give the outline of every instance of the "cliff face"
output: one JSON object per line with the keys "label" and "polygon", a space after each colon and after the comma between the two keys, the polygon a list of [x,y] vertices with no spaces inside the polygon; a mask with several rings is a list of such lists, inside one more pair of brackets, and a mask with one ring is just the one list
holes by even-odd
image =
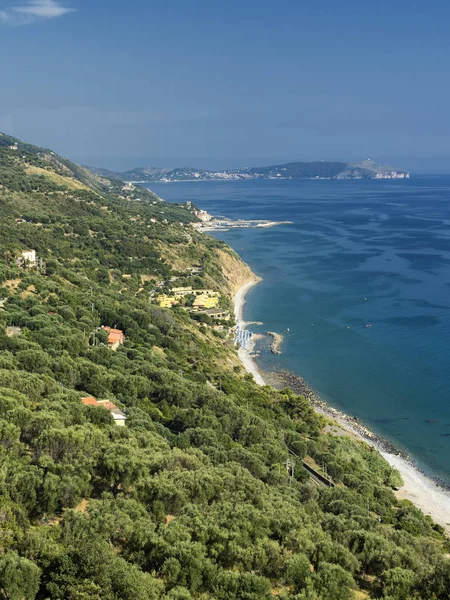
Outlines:
{"label": "cliff face", "polygon": [[339,179],[405,179],[409,178],[409,173],[405,171],[382,165],[381,165],[369,159],[359,163],[349,164],[345,170],[338,174],[335,178]]}
{"label": "cliff face", "polygon": [[224,250],[220,249],[216,252],[225,280],[225,286],[228,293],[232,296],[234,296],[240,288],[246,283],[252,280],[257,280],[258,278],[248,265],[232,250]]}

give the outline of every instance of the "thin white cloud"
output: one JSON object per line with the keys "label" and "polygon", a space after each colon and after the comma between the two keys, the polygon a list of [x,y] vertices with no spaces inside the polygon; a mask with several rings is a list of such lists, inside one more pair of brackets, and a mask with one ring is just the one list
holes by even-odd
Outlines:
{"label": "thin white cloud", "polygon": [[64,6],[57,0],[31,0],[24,4],[20,4],[0,11],[0,23],[12,25],[25,25],[36,21],[56,18],[61,17],[75,10],[71,8]]}

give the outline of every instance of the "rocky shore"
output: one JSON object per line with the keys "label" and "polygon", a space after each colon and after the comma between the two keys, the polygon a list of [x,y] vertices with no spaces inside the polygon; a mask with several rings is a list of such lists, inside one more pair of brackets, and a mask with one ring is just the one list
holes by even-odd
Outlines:
{"label": "rocky shore", "polygon": [[[334,408],[321,399],[315,391],[299,376],[287,370],[264,372],[263,376],[266,383],[279,390],[288,387],[297,394],[308,398],[315,410],[321,414],[331,419],[352,432],[377,448],[380,452],[385,453],[399,457],[410,464],[414,469],[418,470],[417,466],[410,458],[407,453],[401,450],[390,441],[374,433],[356,418]],[[449,486],[444,482],[439,480],[435,480],[436,485],[440,486],[442,489],[449,490]]]}
{"label": "rocky shore", "polygon": [[280,390],[284,387],[288,387],[297,394],[308,398],[316,411],[325,416],[352,430],[360,436],[375,445],[381,450],[403,457],[404,459],[408,459],[407,454],[401,451],[393,444],[389,441],[375,434],[362,424],[357,418],[346,414],[330,406],[318,396],[310,386],[301,377],[285,370],[274,372],[264,372],[264,380],[273,387]]}
{"label": "rocky shore", "polygon": [[267,331],[266,335],[270,336],[273,340],[270,347],[272,353],[275,354],[281,354],[281,352],[280,347],[282,343],[284,338],[283,335],[273,332]]}
{"label": "rocky shore", "polygon": [[241,219],[235,220],[222,216],[213,216],[204,210],[193,210],[194,214],[200,221],[192,224],[193,228],[200,232],[223,231],[228,231],[231,229],[254,228],[269,228],[281,225],[290,224],[294,222],[290,221],[252,220],[245,220]]}

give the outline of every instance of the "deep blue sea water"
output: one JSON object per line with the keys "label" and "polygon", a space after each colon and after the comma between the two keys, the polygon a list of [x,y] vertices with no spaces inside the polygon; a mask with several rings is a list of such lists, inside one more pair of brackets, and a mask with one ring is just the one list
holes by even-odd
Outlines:
{"label": "deep blue sea water", "polygon": [[232,246],[264,281],[249,293],[244,315],[247,320],[264,322],[259,331],[291,331],[286,337],[281,357],[264,351],[258,361],[263,369],[286,368],[298,373],[330,404],[361,419],[371,428],[407,451],[426,472],[450,482],[450,177],[419,177],[403,181],[298,181],[214,182],[155,184],[149,187],[168,201],[192,201],[213,214],[234,218],[290,220],[295,224],[268,229],[233,230],[215,235]]}

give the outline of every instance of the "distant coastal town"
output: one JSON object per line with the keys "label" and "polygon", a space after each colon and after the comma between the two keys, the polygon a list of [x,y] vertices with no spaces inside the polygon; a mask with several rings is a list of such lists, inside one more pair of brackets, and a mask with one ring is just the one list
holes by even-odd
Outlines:
{"label": "distant coastal town", "polygon": [[123,181],[136,183],[155,182],[167,183],[171,182],[228,181],[281,180],[329,179],[334,180],[407,179],[410,175],[408,171],[380,164],[369,158],[356,163],[340,162],[331,162],[322,160],[310,162],[293,162],[282,164],[259,167],[243,167],[235,169],[215,170],[208,170],[196,168],[179,168],[171,169],[148,167],[135,168],[125,172],[114,172],[103,169],[94,169],[97,174]]}

